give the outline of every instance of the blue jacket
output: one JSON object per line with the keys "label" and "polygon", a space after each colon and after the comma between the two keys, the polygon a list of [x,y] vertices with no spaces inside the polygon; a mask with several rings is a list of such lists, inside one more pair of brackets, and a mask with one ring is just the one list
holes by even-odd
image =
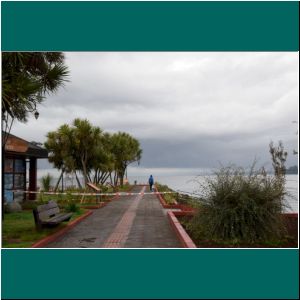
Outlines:
{"label": "blue jacket", "polygon": [[151,184],[151,186],[154,182],[152,175],[151,175],[149,179],[149,184]]}

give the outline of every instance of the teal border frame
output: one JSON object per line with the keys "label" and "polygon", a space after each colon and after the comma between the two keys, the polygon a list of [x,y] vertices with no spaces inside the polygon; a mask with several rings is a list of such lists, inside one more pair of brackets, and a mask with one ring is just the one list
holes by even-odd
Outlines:
{"label": "teal border frame", "polygon": [[41,2],[10,2],[4,1],[1,8],[2,12],[2,51],[44,51],[48,50],[65,51],[233,51],[299,51],[299,26],[298,2],[245,2],[187,2],[183,1],[175,2],[81,2],[49,2],[45,1]]}
{"label": "teal border frame", "polygon": [[[1,249],[2,299],[66,298],[81,299],[119,298],[126,299],[146,298],[183,299],[215,298],[224,299],[248,298],[297,299],[299,294],[299,258],[298,249],[182,249],[124,249],[120,250],[106,249],[99,250],[59,249]],[[2,20],[2,51],[201,51],[299,51],[299,2],[22,2],[3,2],[1,4]],[[57,266],[61,267],[57,273]]]}
{"label": "teal border frame", "polygon": [[2,250],[2,298],[7,299],[42,299],[46,298],[55,299],[177,299],[280,299],[298,299],[298,265],[299,261],[298,250],[282,250],[278,249],[270,250],[251,249],[213,250],[198,249],[194,250],[125,249],[81,250],[76,249],[70,250],[40,249],[36,250]]}

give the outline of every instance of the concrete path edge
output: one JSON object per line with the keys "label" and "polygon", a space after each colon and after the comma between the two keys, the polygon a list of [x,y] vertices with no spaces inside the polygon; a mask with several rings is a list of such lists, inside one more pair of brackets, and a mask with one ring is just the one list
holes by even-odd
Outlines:
{"label": "concrete path edge", "polygon": [[[174,230],[181,243],[184,248],[197,248],[197,247],[185,230],[182,226],[179,221],[175,216],[176,212],[168,211],[167,214],[172,227],[173,227]],[[190,215],[190,213],[186,213],[185,215]],[[183,212],[179,212],[182,213],[179,215],[182,215]]]}

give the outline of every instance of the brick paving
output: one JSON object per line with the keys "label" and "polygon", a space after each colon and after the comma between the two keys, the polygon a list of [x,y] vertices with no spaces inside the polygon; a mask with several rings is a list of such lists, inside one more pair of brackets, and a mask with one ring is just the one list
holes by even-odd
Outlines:
{"label": "brick paving", "polygon": [[[134,220],[139,203],[143,197],[142,195],[137,195],[134,199],[127,210],[122,217],[120,221],[114,229],[110,236],[108,238],[104,243],[102,247],[105,248],[120,248],[124,247],[124,245],[127,239]],[[144,192],[146,187],[143,187],[141,191],[142,193]]]}
{"label": "brick paving", "polygon": [[[181,245],[167,218],[166,212],[162,207],[156,195],[134,195],[130,196],[119,196],[116,200],[112,201],[102,208],[94,210],[92,215],[84,220],[56,241],[49,244],[45,247],[52,248],[180,248]],[[149,191],[149,187],[135,186],[131,192],[138,192]]]}

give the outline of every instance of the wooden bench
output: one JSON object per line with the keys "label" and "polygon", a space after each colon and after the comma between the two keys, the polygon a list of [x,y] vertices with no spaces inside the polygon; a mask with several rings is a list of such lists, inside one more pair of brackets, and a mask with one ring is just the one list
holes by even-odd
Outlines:
{"label": "wooden bench", "polygon": [[[94,184],[90,182],[87,182],[86,186],[87,184],[87,186],[84,193],[85,194],[87,188],[89,188],[93,190],[93,192],[97,193],[101,193],[102,190]],[[96,203],[99,203],[101,199],[102,198],[98,195],[96,195]],[[85,195],[83,195],[81,199],[81,203],[85,203],[84,202]]]}
{"label": "wooden bench", "polygon": [[95,191],[99,193],[101,192],[101,189],[94,184],[90,182],[88,182],[87,185],[89,187]]}
{"label": "wooden bench", "polygon": [[72,213],[64,213],[60,212],[60,210],[56,202],[52,200],[47,203],[49,204],[40,205],[33,209],[33,213],[35,222],[37,228],[40,229],[44,226],[52,227],[66,221],[69,221],[72,215]]}

